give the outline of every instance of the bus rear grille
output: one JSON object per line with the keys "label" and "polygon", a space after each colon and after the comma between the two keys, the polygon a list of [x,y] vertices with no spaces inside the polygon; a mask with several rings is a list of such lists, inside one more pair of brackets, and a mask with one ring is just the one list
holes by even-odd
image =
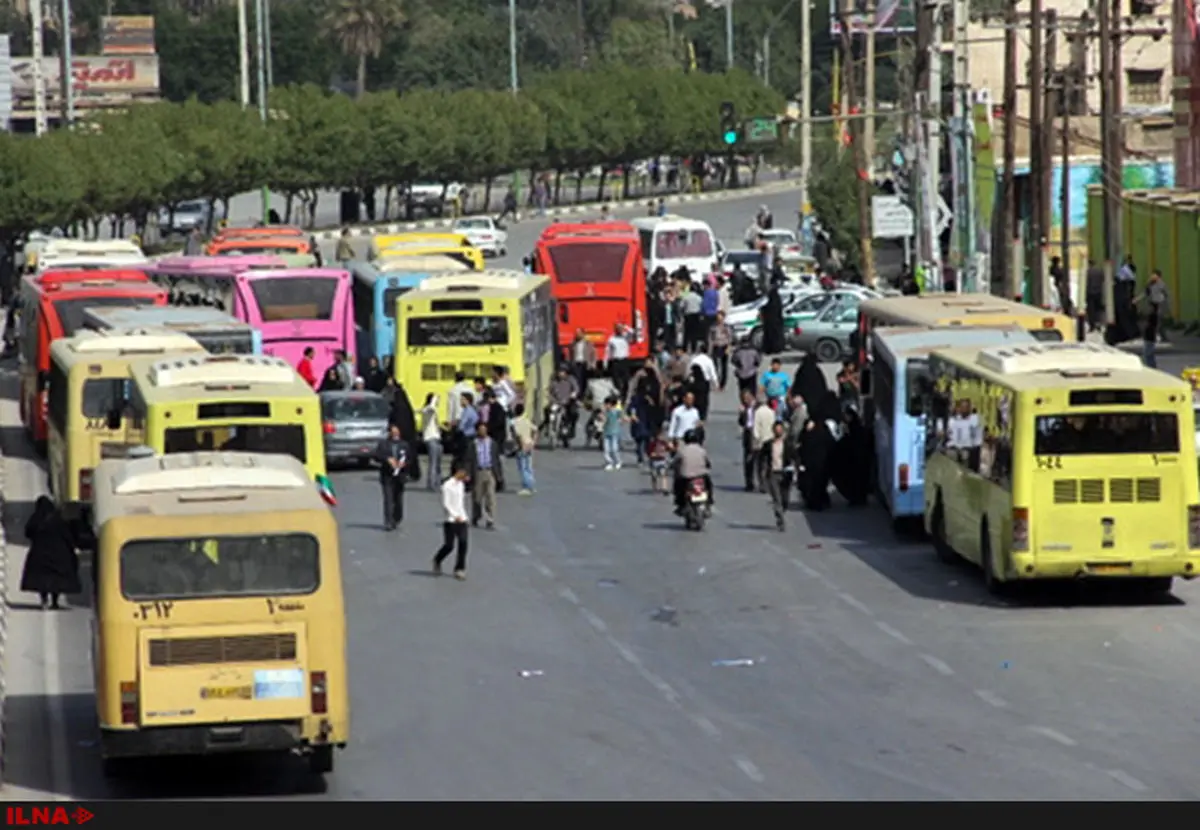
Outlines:
{"label": "bus rear grille", "polygon": [[293,661],[297,654],[296,634],[291,633],[241,636],[159,639],[149,640],[149,662],[151,666],[161,667],[244,662]]}
{"label": "bus rear grille", "polygon": [[1059,479],[1054,481],[1053,486],[1053,491],[1054,503],[1059,504],[1073,504],[1078,502],[1078,484],[1076,480],[1070,479]]}
{"label": "bus rear grille", "polygon": [[494,368],[493,364],[482,364],[469,363],[462,364],[459,368],[466,378],[471,379],[477,377],[482,377],[490,379]]}
{"label": "bus rear grille", "polygon": [[1080,481],[1081,499],[1081,503],[1103,503],[1104,499],[1104,483],[1102,479],[1085,479]]}
{"label": "bus rear grille", "polygon": [[1161,480],[1157,478],[1139,478],[1136,482],[1136,496],[1138,502],[1159,502],[1161,499]]}
{"label": "bus rear grille", "polygon": [[426,363],[421,365],[421,379],[424,381],[446,381],[453,382],[455,377],[456,367],[452,364],[430,364]]}
{"label": "bus rear grille", "polygon": [[[1115,478],[1107,481],[1107,502],[1112,503],[1155,503],[1161,501],[1161,480],[1157,478]],[[1106,502],[1106,485],[1104,479],[1056,479],[1053,484],[1053,499],[1055,504],[1097,504]]]}

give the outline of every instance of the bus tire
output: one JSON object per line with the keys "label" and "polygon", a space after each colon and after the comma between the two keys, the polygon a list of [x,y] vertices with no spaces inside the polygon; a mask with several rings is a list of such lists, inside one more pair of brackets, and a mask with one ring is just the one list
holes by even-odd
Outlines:
{"label": "bus tire", "polygon": [[815,354],[818,361],[822,363],[831,363],[838,362],[842,356],[842,348],[837,342],[831,339],[822,339],[817,342],[815,346]]}
{"label": "bus tire", "polygon": [[944,563],[953,564],[956,560],[954,552],[948,543],[946,537],[944,508],[940,492],[931,517],[931,526],[930,537],[937,558]]}
{"label": "bus tire", "polygon": [[983,573],[984,584],[987,591],[992,597],[1002,597],[1009,593],[1009,584],[997,577],[994,571],[994,566],[989,529],[986,521],[981,524],[980,533],[980,562]]}
{"label": "bus tire", "polygon": [[332,773],[334,768],[333,746],[327,744],[313,747],[308,757],[309,766],[310,772],[316,775],[322,775]]}
{"label": "bus tire", "polygon": [[1138,586],[1142,592],[1148,596],[1161,596],[1169,594],[1172,590],[1174,581],[1172,577],[1153,577],[1140,580]]}
{"label": "bus tire", "polygon": [[105,778],[115,780],[127,777],[130,764],[128,759],[106,757],[101,760],[102,773]]}

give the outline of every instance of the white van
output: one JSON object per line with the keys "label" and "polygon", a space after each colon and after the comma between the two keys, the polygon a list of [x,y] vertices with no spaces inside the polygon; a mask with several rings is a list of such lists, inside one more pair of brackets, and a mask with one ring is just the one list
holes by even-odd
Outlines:
{"label": "white van", "polygon": [[657,268],[662,267],[670,274],[682,267],[687,267],[691,273],[693,280],[698,282],[706,275],[718,270],[718,262],[723,251],[723,247],[714,235],[710,226],[702,221],[669,214],[661,217],[642,217],[633,219],[631,223],[638,231],[647,274],[653,274]]}

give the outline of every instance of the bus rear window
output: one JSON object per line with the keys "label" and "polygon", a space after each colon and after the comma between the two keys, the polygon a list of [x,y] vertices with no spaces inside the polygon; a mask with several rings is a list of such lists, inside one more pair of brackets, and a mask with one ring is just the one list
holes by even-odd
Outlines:
{"label": "bus rear window", "polygon": [[395,319],[398,298],[412,289],[412,286],[408,287],[389,288],[384,291],[382,299],[384,316]]}
{"label": "bus rear window", "polygon": [[508,320],[502,316],[480,315],[454,315],[434,317],[415,317],[407,319],[407,345],[413,347],[462,346],[503,346],[509,343]]}
{"label": "bus rear window", "polygon": [[250,280],[250,287],[261,316],[264,322],[301,320],[310,321],[314,320],[325,321],[332,319],[334,302],[337,294],[338,280],[327,277],[274,277]]}
{"label": "bus rear window", "polygon": [[655,236],[655,259],[705,258],[712,257],[714,253],[711,234],[706,230],[698,229],[696,230],[665,230],[657,232]]}
{"label": "bus rear window", "polygon": [[111,416],[123,414],[128,400],[128,381],[121,379],[87,379],[82,386],[81,405],[82,415],[89,419],[107,419]]}
{"label": "bus rear window", "polygon": [[218,450],[290,455],[302,463],[306,463],[306,445],[304,427],[300,425],[241,425],[207,428],[180,427],[166,429],[164,437],[164,454],[174,453]]}
{"label": "bus rear window", "polygon": [[150,296],[131,297],[127,296],[103,296],[96,297],[55,300],[53,304],[63,330],[63,337],[71,337],[85,326],[85,309],[104,307],[136,307],[153,305],[154,301]]}
{"label": "bus rear window", "polygon": [[134,602],[163,600],[312,594],[320,585],[319,546],[317,539],[308,533],[270,535],[145,539],[126,542],[120,552],[120,580],[123,597]]}
{"label": "bus rear window", "polygon": [[1180,439],[1177,415],[1171,413],[1116,412],[1042,416],[1036,417],[1035,455],[1100,455],[1163,454],[1180,452]]}
{"label": "bus rear window", "polygon": [[549,254],[554,270],[554,281],[562,283],[600,282],[620,282],[623,278],[625,265],[629,252],[629,243],[574,242],[550,246]]}

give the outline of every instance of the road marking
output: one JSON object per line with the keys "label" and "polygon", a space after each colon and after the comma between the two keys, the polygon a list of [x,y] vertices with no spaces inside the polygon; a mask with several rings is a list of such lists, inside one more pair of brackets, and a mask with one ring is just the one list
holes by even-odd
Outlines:
{"label": "road marking", "polygon": [[837,595],[842,601],[864,614],[874,617],[874,612],[867,606],[849,594],[842,591],[838,591]]}
{"label": "road marking", "polygon": [[940,674],[944,676],[951,676],[955,674],[954,670],[947,664],[938,658],[931,655],[922,653],[920,657],[924,662]]}
{"label": "road marking", "polygon": [[913,645],[913,641],[897,629],[882,620],[877,620],[876,625],[881,631],[899,642],[906,645]]}
{"label": "road marking", "polygon": [[60,664],[58,613],[45,612],[41,614],[43,621],[44,675],[45,691],[49,702],[49,721],[50,743],[49,749],[52,785],[55,793],[54,801],[67,800],[71,791],[71,779],[67,747],[65,707]]}
{"label": "road marking", "polygon": [[979,690],[975,690],[975,694],[982,700],[992,706],[998,708],[1008,708],[1008,703],[1003,698],[988,690],[983,689]]}
{"label": "road marking", "polygon": [[822,575],[817,571],[805,563],[797,559],[790,559],[793,565],[799,569],[803,573],[812,578],[824,581]]}
{"label": "road marking", "polygon": [[608,631],[607,624],[597,615],[585,607],[580,607],[580,613],[591,626],[598,631],[604,633]]}
{"label": "road marking", "polygon": [[753,781],[760,783],[764,781],[764,776],[756,765],[751,761],[743,756],[735,756],[733,759],[738,768],[749,778]]}
{"label": "road marking", "polygon": [[1121,770],[1112,770],[1108,773],[1113,779],[1133,790],[1137,792],[1144,792],[1148,790],[1148,786],[1136,778]]}
{"label": "road marking", "polygon": [[610,642],[624,660],[636,666],[642,666],[640,658],[625,644],[614,638],[610,638]]}
{"label": "road marking", "polygon": [[563,586],[559,591],[560,596],[572,604],[579,605],[580,601],[579,598],[571,588]]}
{"label": "road marking", "polygon": [[520,543],[513,543],[513,547],[518,554],[525,556],[531,556],[532,552],[530,548],[524,544]]}
{"label": "road marking", "polygon": [[553,571],[543,563],[535,561],[534,566],[542,575],[548,579],[553,579],[554,575]]}
{"label": "road marking", "polygon": [[1068,736],[1058,731],[1051,728],[1040,726],[1030,726],[1029,729],[1034,732],[1059,743],[1065,746],[1076,746],[1077,742]]}
{"label": "road marking", "polygon": [[716,738],[720,736],[720,732],[713,722],[704,715],[696,715],[693,719],[699,728],[712,738]]}

